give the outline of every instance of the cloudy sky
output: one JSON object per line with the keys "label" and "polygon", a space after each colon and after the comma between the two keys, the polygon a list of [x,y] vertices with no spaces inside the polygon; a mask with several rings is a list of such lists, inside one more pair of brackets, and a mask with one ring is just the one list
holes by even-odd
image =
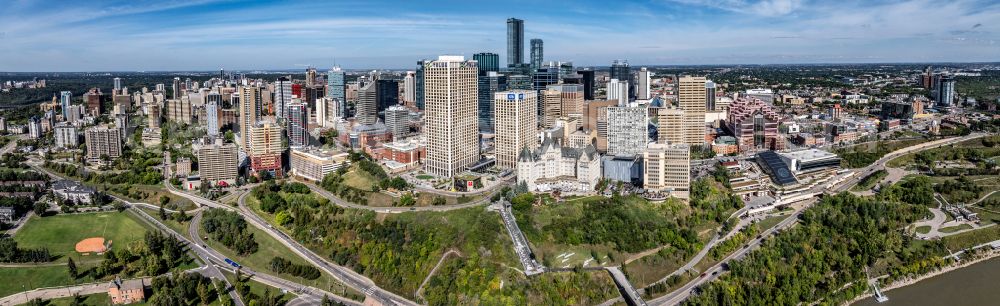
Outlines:
{"label": "cloudy sky", "polygon": [[1000,61],[1000,0],[771,0],[523,1],[519,0],[465,1],[305,1],[283,2],[188,0],[158,1],[149,0],[107,1],[0,0],[0,71],[91,71],[292,69],[306,64],[326,68],[336,63],[347,68],[407,68],[420,59],[445,54],[499,53],[505,59],[506,18],[515,17],[525,20],[526,40],[539,37],[545,41],[545,60],[573,61],[578,66],[607,65],[614,59],[626,59],[634,65],[887,62]]}

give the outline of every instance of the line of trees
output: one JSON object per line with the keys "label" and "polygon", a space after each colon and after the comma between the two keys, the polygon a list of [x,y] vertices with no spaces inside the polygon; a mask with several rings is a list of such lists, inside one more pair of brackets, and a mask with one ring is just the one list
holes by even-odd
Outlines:
{"label": "line of trees", "polygon": [[285,258],[277,257],[273,257],[269,265],[270,271],[289,274],[311,280],[317,279],[321,276],[321,272],[316,268],[310,265],[301,265],[295,264]]}
{"label": "line of trees", "polygon": [[12,238],[8,236],[0,237],[0,262],[9,263],[43,262],[48,262],[54,259],[47,248],[31,249],[25,249],[18,247],[17,242]]}
{"label": "line of trees", "polygon": [[237,213],[221,209],[210,209],[204,213],[201,223],[202,228],[207,232],[212,239],[218,241],[228,248],[243,256],[255,253],[258,249],[258,245],[254,238],[253,233],[249,231],[245,220]]}

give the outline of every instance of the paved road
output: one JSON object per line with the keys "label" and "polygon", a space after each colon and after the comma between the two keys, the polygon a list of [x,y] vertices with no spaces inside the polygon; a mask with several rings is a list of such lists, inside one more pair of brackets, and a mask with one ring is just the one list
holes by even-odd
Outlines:
{"label": "paved road", "polygon": [[415,303],[377,286],[368,278],[355,272],[351,269],[333,264],[302,245],[282,232],[274,228],[245,205],[245,197],[251,193],[243,193],[238,200],[239,209],[224,204],[206,199],[192,194],[179,191],[166,183],[168,191],[175,194],[189,199],[198,204],[218,208],[230,210],[240,214],[252,225],[260,229],[271,236],[315,266],[328,273],[347,286],[359,291],[383,305],[418,305]]}
{"label": "paved road", "polygon": [[606,267],[607,271],[610,273],[620,290],[624,295],[622,297],[626,299],[626,303],[630,305],[638,305],[643,306],[647,305],[642,299],[639,293],[631,284],[618,267]]}
{"label": "paved road", "polygon": [[[257,281],[273,287],[297,294],[297,303],[305,301],[321,301],[324,295],[328,296],[332,300],[341,302],[350,305],[359,305],[360,303],[338,295],[324,291],[320,289],[299,284],[271,275],[252,270],[246,267],[241,267],[240,270],[244,275],[252,275],[252,278]],[[206,243],[203,241],[199,232],[202,215],[202,212],[195,214],[189,224],[188,233],[192,240],[192,248],[204,254],[206,259],[214,266],[223,267],[228,271],[232,271],[232,267],[225,262],[226,256],[208,247]]]}
{"label": "paved road", "polygon": [[328,191],[312,183],[304,183],[313,191],[330,200],[334,204],[345,208],[349,208],[373,211],[381,213],[400,213],[414,211],[447,211],[484,205],[489,203],[492,196],[499,192],[500,189],[493,190],[489,194],[478,200],[461,204],[433,206],[411,207],[379,207],[355,204],[342,199],[334,195]]}
{"label": "paved road", "polygon": [[[740,249],[726,257],[717,264],[705,270],[704,275],[689,282],[680,288],[664,296],[648,301],[649,305],[677,305],[691,295],[693,289],[714,279],[724,272],[722,265],[732,260],[740,259],[757,247],[769,236],[797,222],[799,217],[804,210],[818,201],[811,198],[808,203],[772,228],[761,233],[760,239],[754,238],[747,247]],[[847,190],[857,184],[860,179],[879,169],[884,168],[887,162],[901,155],[951,144],[984,136],[987,134],[972,134],[964,137],[950,138],[920,144],[900,149],[889,153],[872,164],[858,170],[857,174],[830,189],[831,192],[835,193]],[[821,188],[820,184],[815,188]]]}

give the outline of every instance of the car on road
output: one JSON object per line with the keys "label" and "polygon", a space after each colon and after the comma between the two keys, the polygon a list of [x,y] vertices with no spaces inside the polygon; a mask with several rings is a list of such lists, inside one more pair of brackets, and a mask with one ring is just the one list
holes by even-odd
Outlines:
{"label": "car on road", "polygon": [[702,278],[700,277],[705,277],[707,275],[707,271],[706,273],[703,273],[698,277]]}

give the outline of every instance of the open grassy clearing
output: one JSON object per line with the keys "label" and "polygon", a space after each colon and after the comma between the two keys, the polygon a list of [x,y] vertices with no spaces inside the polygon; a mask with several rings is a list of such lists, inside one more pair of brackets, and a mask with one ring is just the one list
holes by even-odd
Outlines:
{"label": "open grassy clearing", "polygon": [[142,241],[149,228],[130,213],[106,212],[101,213],[63,214],[46,217],[33,216],[17,234],[14,238],[22,248],[48,248],[53,255],[59,256],[58,262],[65,262],[68,255],[79,261],[88,261],[88,257],[100,257],[94,254],[83,256],[75,253],[75,245],[83,239],[95,237],[102,237],[113,243],[112,248],[126,246],[133,242]]}

